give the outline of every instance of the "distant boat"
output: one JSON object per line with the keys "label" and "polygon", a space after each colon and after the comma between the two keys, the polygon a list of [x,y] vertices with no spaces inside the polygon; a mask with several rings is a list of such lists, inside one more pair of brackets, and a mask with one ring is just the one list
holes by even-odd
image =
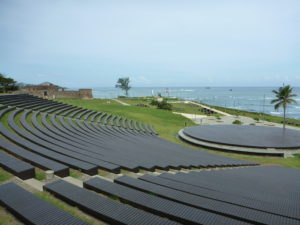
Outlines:
{"label": "distant boat", "polygon": [[229,89],[229,91],[232,91],[232,89]]}
{"label": "distant boat", "polygon": [[210,89],[210,87],[205,87],[205,89]]}

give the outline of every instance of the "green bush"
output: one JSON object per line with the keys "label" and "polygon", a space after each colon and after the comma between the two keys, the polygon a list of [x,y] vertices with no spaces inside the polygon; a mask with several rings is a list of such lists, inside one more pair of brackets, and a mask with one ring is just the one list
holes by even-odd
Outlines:
{"label": "green bush", "polygon": [[150,105],[158,106],[157,107],[157,109],[172,110],[172,105],[169,103],[164,99],[162,99],[164,100],[160,102],[156,100],[152,100],[150,103]]}
{"label": "green bush", "polygon": [[160,102],[158,102],[157,107],[158,109],[171,110],[172,110],[172,105],[165,100],[164,100]]}
{"label": "green bush", "polygon": [[258,122],[260,119],[258,117],[254,117],[253,119]]}
{"label": "green bush", "polygon": [[236,120],[232,122],[232,124],[241,125],[243,123],[239,120]]}
{"label": "green bush", "polygon": [[153,99],[150,103],[150,105],[158,106],[159,102],[157,100]]}

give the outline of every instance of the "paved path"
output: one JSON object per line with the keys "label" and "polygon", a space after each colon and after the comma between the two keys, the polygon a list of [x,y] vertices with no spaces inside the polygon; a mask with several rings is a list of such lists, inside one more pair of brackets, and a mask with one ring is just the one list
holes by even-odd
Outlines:
{"label": "paved path", "polygon": [[[282,127],[282,124],[271,122],[261,120],[258,122],[253,119],[249,117],[241,116],[221,116],[220,119],[215,118],[217,117],[211,116],[207,116],[209,117],[203,118],[199,121],[193,121],[197,124],[205,125],[222,124],[233,124],[231,123],[235,120],[239,120],[241,121],[243,125],[249,125],[264,126],[278,127]],[[289,125],[285,126],[290,129],[300,130],[300,128],[292,126],[287,126]]]}
{"label": "paved path", "polygon": [[221,114],[225,116],[231,116],[231,114],[226,113],[222,111],[220,111],[216,109],[209,107],[205,105],[202,105],[202,104],[190,101],[186,101],[187,103],[197,105],[203,107],[201,108],[205,108],[215,112]]}
{"label": "paved path", "polygon": [[130,106],[130,104],[124,102],[117,99],[111,99],[118,103],[126,106]]}

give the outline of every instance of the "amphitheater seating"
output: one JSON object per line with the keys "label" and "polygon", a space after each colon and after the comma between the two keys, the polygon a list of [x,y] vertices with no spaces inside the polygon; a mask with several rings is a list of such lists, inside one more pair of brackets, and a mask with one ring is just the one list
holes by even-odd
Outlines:
{"label": "amphitheater seating", "polygon": [[9,210],[23,222],[26,224],[31,224],[42,225],[49,224],[64,225],[68,224],[77,225],[83,225],[88,224],[75,217],[74,217],[60,209],[59,209],[35,196],[17,185],[13,183],[7,183],[0,186],[0,204]]}
{"label": "amphitheater seating", "polygon": [[[62,150],[63,149],[58,149],[58,147],[46,142],[27,131],[18,127],[14,121],[15,114],[21,111],[18,110],[13,112],[12,112],[8,119],[8,124],[19,136],[13,134],[14,138],[10,138],[10,140],[16,143],[21,146],[22,146],[47,157],[55,160],[65,164],[76,169],[79,169],[88,174],[92,175],[97,174],[97,167],[93,164],[85,162],[75,158],[73,153],[72,153],[66,149]],[[60,150],[63,152],[58,152]]]}
{"label": "amphitheater seating", "polygon": [[[138,178],[141,180],[161,186],[198,196],[216,200],[247,208],[252,209],[286,218],[291,218],[300,221],[300,209],[299,200],[300,196],[299,192],[300,188],[300,174],[298,170],[279,167],[273,167],[253,167],[224,170],[208,171],[172,174],[164,173],[158,176],[144,175]],[[273,218],[269,216],[268,219]]]}
{"label": "amphitheater seating", "polygon": [[[18,95],[14,96],[0,97],[0,104],[4,104],[0,113],[3,117],[8,116],[7,125],[9,129],[3,126],[1,130],[4,137],[10,141],[9,151],[15,148],[24,148],[26,151],[57,162],[71,168],[78,169],[85,173],[92,175],[97,173],[97,169],[101,169],[115,173],[119,173],[121,169],[137,172],[141,169],[152,171],[156,169],[171,169],[225,166],[254,165],[253,163],[214,155],[208,153],[192,150],[169,142],[158,137],[152,126],[147,125],[139,122],[109,114],[97,112],[31,96],[27,95]],[[11,103],[26,103],[26,109],[21,107],[15,108],[15,104],[11,107]],[[33,162],[34,158],[32,154],[28,159],[30,158],[29,162],[40,166],[40,162]],[[47,165],[46,163],[46,167],[54,167]],[[45,107],[48,103],[49,107]],[[37,106],[39,110],[35,110]],[[41,113],[41,110],[46,113]]]}
{"label": "amphitheater seating", "polygon": [[[0,147],[4,150],[17,157],[22,159],[22,160],[26,161],[35,166],[42,169],[47,170],[53,170],[55,174],[61,177],[64,177],[69,175],[69,168],[66,166],[62,164],[44,157],[29,151],[14,144],[4,139],[1,139],[0,143]],[[2,131],[2,127],[0,127],[0,131]]]}
{"label": "amphitheater seating", "polygon": [[[1,148],[6,151],[26,161],[31,163],[31,164],[43,169],[49,170],[53,170],[56,175],[61,176],[63,177],[68,175],[69,174],[68,167],[62,164],[55,161],[49,159],[33,152],[27,150],[17,145],[11,141],[6,140],[8,139],[1,138],[0,145]],[[8,130],[0,123],[0,131],[3,136],[11,140],[15,140],[20,138],[19,137]],[[1,111],[0,114],[0,119],[1,119],[3,115],[7,112],[12,110],[12,108],[8,108],[6,109]]]}
{"label": "amphitheater seating", "polygon": [[73,205],[93,216],[111,224],[138,224],[136,225],[145,224],[151,224],[155,225],[164,224],[168,225],[169,224],[177,224],[177,223],[143,211],[129,206],[98,195],[92,192],[83,189],[71,184],[61,180],[51,183],[44,186],[44,189],[55,195],[56,197],[60,198],[68,203]]}
{"label": "amphitheater seating", "polygon": [[[101,220],[110,224],[273,224],[300,224],[300,176],[297,170],[271,166],[263,167],[251,162],[221,156],[202,151],[196,151],[165,140],[159,137],[151,125],[103,112],[99,112],[27,95],[2,95],[0,99],[0,149],[0,166],[22,179],[34,178],[34,166],[46,170],[53,170],[56,175],[64,177],[69,175],[69,168],[73,168],[89,175],[97,175],[99,169],[114,173],[127,172],[122,170],[134,172],[176,169],[193,169],[187,172],[164,172],[156,176],[147,174],[134,178],[127,176],[118,177],[113,182],[95,177],[84,182],[84,189],[61,180],[46,184],[44,189],[64,201]],[[83,222],[74,218],[39,199],[14,184],[0,185],[0,203],[25,223],[32,224],[83,224]],[[217,168],[222,166],[221,170],[200,171],[195,168]],[[240,166],[248,166],[244,168],[231,168]],[[47,216],[41,216],[45,211]]]}
{"label": "amphitheater seating", "polygon": [[24,162],[8,155],[2,152],[0,152],[0,167],[1,167],[18,177],[22,179],[27,179],[35,177],[35,174],[34,167],[33,167],[27,163]]}
{"label": "amphitheater seating", "polygon": [[179,222],[187,224],[241,224],[248,224],[241,221],[233,219],[220,215],[209,212],[172,201],[165,199],[152,195],[133,189],[114,183],[98,178],[94,178],[89,180],[84,183],[84,187],[101,193],[115,196],[135,206],[137,206],[147,211],[152,212]]}
{"label": "amphitheater seating", "polygon": [[271,224],[283,224],[287,222],[290,224],[297,224],[297,220],[290,219],[280,215],[276,215],[258,210],[240,206],[229,203],[216,200],[205,197],[200,196],[196,196],[192,194],[175,190],[170,187],[165,187],[139,179],[135,179],[127,176],[123,176],[115,180],[115,182],[126,186],[132,188],[142,191],[152,193],[163,198],[201,209],[230,217],[239,219],[251,223],[267,224],[271,221],[275,221]]}
{"label": "amphitheater seating", "polygon": [[[266,167],[253,167],[207,171],[192,171],[188,173],[179,172],[175,174],[167,173],[163,173],[157,176],[147,174],[137,178],[133,178],[128,176],[122,176],[115,179],[114,183],[98,178],[93,178],[84,182],[84,187],[106,195],[117,197],[134,206],[156,214],[185,224],[189,223],[194,224],[264,224],[300,224],[300,218],[299,202],[300,192],[300,172],[296,169],[290,169],[286,168],[265,166]],[[278,176],[285,176],[278,183]]]}

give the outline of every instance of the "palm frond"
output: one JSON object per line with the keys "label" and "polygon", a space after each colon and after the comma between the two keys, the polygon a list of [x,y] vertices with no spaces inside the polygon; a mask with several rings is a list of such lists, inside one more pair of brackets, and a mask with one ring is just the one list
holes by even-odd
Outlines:
{"label": "palm frond", "polygon": [[284,107],[282,108],[286,109],[287,105],[292,103],[296,103],[296,100],[292,99],[293,97],[297,96],[296,94],[292,93],[293,89],[290,85],[285,85],[287,86],[279,87],[278,90],[272,90],[272,92],[276,95],[276,99],[271,100],[271,104],[275,104],[274,107],[276,111],[281,107]]}
{"label": "palm frond", "polygon": [[271,99],[271,104],[273,104],[277,102],[281,101],[281,99],[273,99],[272,101]]}
{"label": "palm frond", "polygon": [[289,95],[289,97],[295,97],[299,95],[296,94],[293,94]]}
{"label": "palm frond", "polygon": [[283,103],[284,102],[280,102],[276,104],[275,103],[274,108],[277,112],[278,111],[281,105],[282,107]]}
{"label": "palm frond", "polygon": [[287,99],[287,103],[297,103],[297,101],[293,99]]}

